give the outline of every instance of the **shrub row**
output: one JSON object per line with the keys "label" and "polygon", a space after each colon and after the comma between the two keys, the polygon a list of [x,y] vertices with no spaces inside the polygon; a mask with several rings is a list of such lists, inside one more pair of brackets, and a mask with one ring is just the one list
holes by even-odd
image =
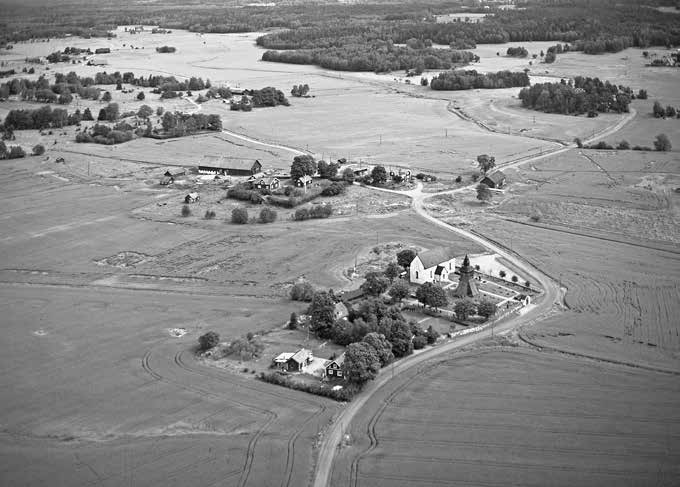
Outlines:
{"label": "shrub row", "polygon": [[321,205],[315,206],[309,209],[307,208],[301,208],[296,211],[293,217],[294,220],[298,221],[302,221],[310,219],[327,218],[331,216],[333,212],[332,205],[326,204],[328,205]]}
{"label": "shrub row", "polygon": [[345,384],[342,389],[334,390],[319,383],[302,383],[294,381],[284,372],[277,371],[271,372],[263,372],[259,374],[258,378],[263,381],[269,383],[282,386],[333,399],[337,401],[351,401],[356,394],[361,391],[361,387],[357,385],[349,383]]}

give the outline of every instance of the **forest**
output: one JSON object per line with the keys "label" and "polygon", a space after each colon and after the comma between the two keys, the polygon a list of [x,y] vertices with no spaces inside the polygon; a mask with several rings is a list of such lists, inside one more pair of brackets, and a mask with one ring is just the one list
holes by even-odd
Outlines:
{"label": "forest", "polygon": [[539,83],[523,89],[518,93],[524,107],[550,113],[570,114],[577,115],[586,113],[590,116],[594,116],[599,112],[603,113],[610,112],[628,112],[630,102],[634,95],[631,88],[617,85],[595,78],[576,76],[572,82],[563,80],[555,83]]}
{"label": "forest", "polygon": [[268,49],[316,49],[338,47],[355,43],[357,36],[401,44],[412,38],[428,39],[437,44],[452,45],[457,49],[471,49],[478,43],[494,43],[530,41],[567,41],[586,53],[615,52],[630,46],[680,45],[680,24],[676,16],[656,10],[655,5],[676,5],[671,0],[649,0],[642,4],[636,0],[553,0],[549,2],[534,0],[521,2],[523,9],[505,10],[496,9],[480,10],[489,13],[482,23],[457,22],[437,24],[435,15],[462,12],[462,2],[429,0],[414,2],[376,1],[364,4],[322,3],[283,4],[275,6],[215,6],[207,9],[197,4],[170,2],[163,9],[131,0],[97,2],[96,9],[89,2],[78,0],[48,9],[34,8],[38,2],[7,5],[3,10],[3,21],[0,25],[0,45],[22,40],[46,38],[71,34],[85,37],[106,36],[118,25],[150,24],[169,29],[187,29],[195,32],[228,33],[253,32],[273,28],[291,29],[292,33],[277,31],[264,36],[258,43]]}
{"label": "forest", "polygon": [[430,85],[431,89],[436,90],[457,90],[480,89],[497,89],[504,88],[528,86],[530,82],[529,76],[524,72],[520,72],[500,71],[496,73],[481,74],[474,70],[451,70],[453,71],[442,72],[431,80]]}

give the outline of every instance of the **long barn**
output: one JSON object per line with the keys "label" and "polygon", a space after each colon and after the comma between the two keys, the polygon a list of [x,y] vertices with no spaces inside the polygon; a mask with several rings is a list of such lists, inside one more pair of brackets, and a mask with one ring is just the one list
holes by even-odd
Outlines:
{"label": "long barn", "polygon": [[262,164],[257,160],[240,160],[212,159],[213,158],[204,160],[198,167],[199,174],[210,174],[236,176],[251,176],[262,171]]}

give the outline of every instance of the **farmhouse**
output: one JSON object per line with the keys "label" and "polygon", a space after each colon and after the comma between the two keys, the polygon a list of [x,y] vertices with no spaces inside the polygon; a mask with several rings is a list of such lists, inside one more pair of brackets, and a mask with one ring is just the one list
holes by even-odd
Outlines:
{"label": "farmhouse", "polygon": [[303,348],[293,353],[280,353],[273,361],[275,366],[281,370],[285,370],[295,372],[302,372],[306,366],[310,364],[313,360],[313,356],[310,350]]}
{"label": "farmhouse", "polygon": [[295,180],[295,185],[298,187],[305,187],[311,185],[312,181],[312,180],[311,176],[307,175],[303,175],[305,176],[300,177]]}
{"label": "farmhouse", "polygon": [[200,197],[198,193],[194,192],[190,193],[185,196],[185,203],[189,204],[190,203],[194,203],[199,201]]}
{"label": "farmhouse", "polygon": [[202,164],[198,166],[198,170],[199,174],[208,174],[238,176],[251,176],[262,171],[262,164],[257,160],[226,160],[222,158],[218,158],[207,156]]}
{"label": "farmhouse", "polygon": [[332,360],[328,360],[324,365],[325,371],[325,375],[328,377],[335,377],[342,378],[343,376],[342,367],[345,357],[344,353],[338,357]]}
{"label": "farmhouse", "polygon": [[107,54],[111,52],[110,48],[99,48],[95,49],[95,54]]}
{"label": "farmhouse", "polygon": [[103,66],[108,65],[108,61],[106,59],[98,58],[92,58],[88,60],[87,65],[90,66]]}
{"label": "farmhouse", "polygon": [[419,253],[413,260],[410,265],[409,271],[410,275],[410,281],[414,283],[422,284],[426,282],[438,282],[444,280],[448,280],[448,274],[454,272],[455,266],[455,260],[453,250],[445,248],[439,248]]}
{"label": "farmhouse", "polygon": [[480,182],[481,183],[486,185],[491,188],[500,189],[505,185],[506,181],[506,176],[503,172],[499,170],[492,173],[484,177]]}
{"label": "farmhouse", "polygon": [[271,190],[276,189],[280,187],[280,182],[278,178],[274,177],[262,177],[255,180],[251,183],[253,188],[260,189],[267,189]]}

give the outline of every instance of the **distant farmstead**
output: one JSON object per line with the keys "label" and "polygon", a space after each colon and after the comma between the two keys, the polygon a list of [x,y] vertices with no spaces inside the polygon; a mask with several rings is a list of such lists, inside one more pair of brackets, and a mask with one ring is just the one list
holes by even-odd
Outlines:
{"label": "distant farmstead", "polygon": [[496,171],[484,177],[480,182],[481,183],[486,185],[491,188],[500,189],[505,185],[506,181],[506,175],[501,171]]}
{"label": "distant farmstead", "polygon": [[455,271],[455,260],[453,250],[446,248],[438,248],[419,253],[414,259],[409,266],[410,281],[414,283],[421,284],[428,282],[448,281],[448,275]]}
{"label": "distant farmstead", "polygon": [[262,172],[262,164],[257,160],[228,160],[221,158],[206,158],[201,165],[198,166],[198,170],[199,174],[229,175],[230,176],[250,176]]}

